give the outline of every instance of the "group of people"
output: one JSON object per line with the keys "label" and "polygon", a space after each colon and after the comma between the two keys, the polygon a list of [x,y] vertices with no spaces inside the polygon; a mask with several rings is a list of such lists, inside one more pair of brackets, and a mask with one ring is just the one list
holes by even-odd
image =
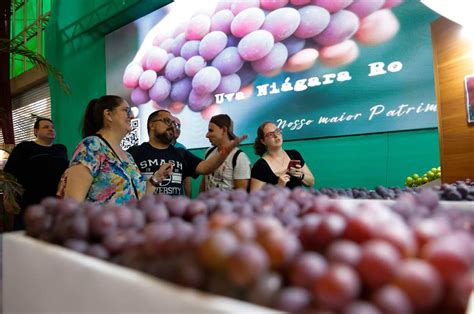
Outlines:
{"label": "group of people", "polygon": [[181,126],[179,119],[166,110],[157,110],[148,117],[147,126],[149,141],[124,151],[120,145],[121,141],[131,130],[132,111],[126,100],[117,96],[103,96],[89,102],[83,119],[82,134],[83,138],[75,149],[69,164],[65,145],[51,144],[55,138],[54,124],[48,119],[39,119],[34,126],[36,141],[20,143],[13,151],[5,167],[5,171],[12,173],[25,188],[26,192],[22,199],[22,208],[38,202],[44,197],[54,195],[102,204],[107,202],[122,203],[139,198],[148,193],[191,196],[191,177],[196,178],[203,174],[200,191],[206,191],[216,188],[224,190],[241,189],[253,191],[262,188],[266,183],[293,188],[297,186],[313,186],[314,177],[298,150],[284,150],[281,130],[272,122],[264,122],[258,129],[254,145],[255,153],[261,157],[251,168],[249,157],[237,147],[247,136],[235,136],[233,129],[233,121],[228,115],[220,114],[211,118],[206,136],[213,146],[206,151],[204,159],[199,158],[177,142]]}

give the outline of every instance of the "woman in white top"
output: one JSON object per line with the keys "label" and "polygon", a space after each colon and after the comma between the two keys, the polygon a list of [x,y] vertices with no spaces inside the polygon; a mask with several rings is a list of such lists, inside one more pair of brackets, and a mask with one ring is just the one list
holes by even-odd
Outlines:
{"label": "woman in white top", "polygon": [[[216,170],[211,174],[204,176],[201,184],[200,191],[208,191],[215,188],[222,190],[244,189],[247,190],[250,178],[250,161],[247,155],[236,146],[229,154],[224,163]],[[212,117],[209,123],[208,131],[206,135],[213,147],[209,148],[206,152],[206,159],[213,154],[224,153],[223,148],[231,141],[237,137],[233,132],[233,121],[227,114],[221,114]]]}

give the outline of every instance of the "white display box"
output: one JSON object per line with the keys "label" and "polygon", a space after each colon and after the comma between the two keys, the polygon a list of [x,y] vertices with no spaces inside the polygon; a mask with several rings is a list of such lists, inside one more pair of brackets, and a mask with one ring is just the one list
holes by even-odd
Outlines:
{"label": "white display box", "polygon": [[4,234],[3,239],[3,313],[145,313],[277,313],[277,311],[237,300],[203,293],[196,290],[180,287],[148,275],[144,273],[110,263],[28,237],[21,232]]}
{"label": "white display box", "polygon": [[[474,211],[474,201],[443,201],[438,202],[442,207],[448,209],[469,210]],[[383,200],[361,199],[356,199],[341,198],[337,199],[331,199],[331,201],[338,202],[354,204],[369,203],[380,203],[389,206],[394,204],[397,202],[394,200]]]}

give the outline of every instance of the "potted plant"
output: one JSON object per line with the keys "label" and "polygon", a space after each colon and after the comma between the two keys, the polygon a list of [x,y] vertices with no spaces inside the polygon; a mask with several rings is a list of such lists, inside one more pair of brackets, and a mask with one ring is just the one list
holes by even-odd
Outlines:
{"label": "potted plant", "polygon": [[8,231],[12,230],[13,226],[13,216],[20,212],[21,208],[18,202],[19,197],[21,197],[24,191],[23,187],[18,182],[14,176],[0,169],[0,193],[1,197],[0,202],[0,210],[1,232]]}

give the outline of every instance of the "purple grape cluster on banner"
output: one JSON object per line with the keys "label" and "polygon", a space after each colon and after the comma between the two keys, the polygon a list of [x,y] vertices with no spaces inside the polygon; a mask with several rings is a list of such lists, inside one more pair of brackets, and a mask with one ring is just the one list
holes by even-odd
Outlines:
{"label": "purple grape cluster on banner", "polygon": [[131,90],[131,99],[134,104],[139,105],[152,101],[162,108],[168,108],[177,113],[187,105],[191,111],[201,112],[216,103],[216,94],[230,94],[241,91],[255,80],[257,75],[274,76],[283,71],[290,72],[300,72],[313,67],[317,61],[326,66],[334,67],[348,64],[357,59],[359,52],[358,44],[367,45],[378,45],[391,39],[399,30],[399,22],[390,9],[400,4],[403,0],[251,0],[244,1],[227,0],[219,0],[212,15],[197,13],[187,22],[178,26],[172,36],[156,36],[151,47],[146,50],[140,61],[135,60],[126,67],[123,77],[123,85]]}

